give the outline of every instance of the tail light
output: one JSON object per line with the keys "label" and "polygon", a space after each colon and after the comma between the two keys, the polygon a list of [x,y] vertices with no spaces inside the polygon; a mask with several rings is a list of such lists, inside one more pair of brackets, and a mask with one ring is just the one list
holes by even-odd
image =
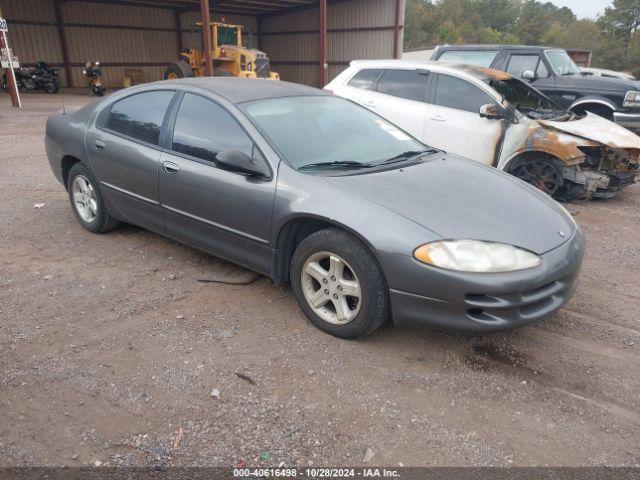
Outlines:
{"label": "tail light", "polygon": [[221,57],[226,57],[226,48],[222,47],[220,53]]}

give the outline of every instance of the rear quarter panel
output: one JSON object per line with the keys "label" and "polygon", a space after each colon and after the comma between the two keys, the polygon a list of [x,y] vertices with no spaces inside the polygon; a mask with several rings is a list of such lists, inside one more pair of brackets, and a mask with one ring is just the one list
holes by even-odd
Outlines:
{"label": "rear quarter panel", "polygon": [[85,145],[85,134],[88,124],[92,119],[96,104],[92,103],[72,113],[67,114],[59,113],[55,114],[48,118],[46,125],[45,142],[45,149],[51,169],[54,175],[60,182],[64,184],[63,175],[63,159],[66,157],[72,157],[83,162],[87,163],[87,153]]}

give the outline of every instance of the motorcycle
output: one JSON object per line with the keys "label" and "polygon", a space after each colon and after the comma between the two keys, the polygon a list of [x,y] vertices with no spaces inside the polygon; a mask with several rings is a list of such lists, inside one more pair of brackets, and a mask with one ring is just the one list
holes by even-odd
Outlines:
{"label": "motorcycle", "polygon": [[[49,67],[44,61],[38,61],[35,68],[26,69],[24,68],[14,69],[14,73],[16,77],[16,82],[19,90],[24,91],[30,91],[41,90],[47,93],[54,94],[60,89],[60,79],[58,69]],[[9,87],[7,74],[5,73],[2,79],[2,88],[6,93]]]}
{"label": "motorcycle", "polygon": [[102,84],[101,77],[101,69],[99,68],[100,62],[97,61],[93,63],[87,61],[83,73],[87,79],[87,83],[92,92],[96,95],[100,97],[104,95],[107,91],[106,87]]}

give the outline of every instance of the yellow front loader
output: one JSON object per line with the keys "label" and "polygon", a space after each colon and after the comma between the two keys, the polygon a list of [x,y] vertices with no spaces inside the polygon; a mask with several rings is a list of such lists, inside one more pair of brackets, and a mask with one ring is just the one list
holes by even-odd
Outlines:
{"label": "yellow front loader", "polygon": [[[210,49],[212,59],[214,76],[232,76],[248,78],[262,78],[274,80],[279,80],[279,75],[270,70],[270,61],[265,53],[256,49],[250,49],[242,46],[242,26],[216,22],[210,22],[212,44]],[[202,51],[194,49],[186,49],[182,51],[180,60],[168,66],[165,70],[163,79],[172,79],[199,76],[204,76],[205,66]],[[202,27],[202,22],[197,24]]]}

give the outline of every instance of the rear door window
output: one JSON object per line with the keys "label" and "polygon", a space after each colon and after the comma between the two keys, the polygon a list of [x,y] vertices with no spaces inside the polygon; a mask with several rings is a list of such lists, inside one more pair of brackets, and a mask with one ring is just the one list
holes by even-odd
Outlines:
{"label": "rear door window", "polygon": [[106,125],[107,129],[137,140],[154,145],[159,145],[160,133],[166,112],[175,91],[164,91],[145,92],[132,95],[116,102],[111,106]]}
{"label": "rear door window", "polygon": [[386,70],[378,82],[377,89],[378,92],[406,99],[424,102],[426,95],[426,91],[428,83],[428,75],[422,74],[415,70]]}
{"label": "rear door window", "polygon": [[498,50],[482,51],[465,50],[467,51],[445,51],[439,56],[438,61],[478,66],[487,67],[491,66],[498,53]]}
{"label": "rear door window", "polygon": [[362,89],[369,89],[382,72],[382,69],[364,69],[355,74],[348,83],[349,86]]}
{"label": "rear door window", "polygon": [[172,150],[179,153],[210,162],[215,162],[217,153],[227,150],[238,150],[251,157],[253,149],[253,143],[249,136],[231,114],[214,102],[198,95],[186,93],[180,105],[175,122],[172,144]]}
{"label": "rear door window", "polygon": [[439,74],[437,81],[434,103],[437,105],[479,114],[480,106],[487,104],[496,104],[495,100],[479,88],[464,80],[449,75]]}

